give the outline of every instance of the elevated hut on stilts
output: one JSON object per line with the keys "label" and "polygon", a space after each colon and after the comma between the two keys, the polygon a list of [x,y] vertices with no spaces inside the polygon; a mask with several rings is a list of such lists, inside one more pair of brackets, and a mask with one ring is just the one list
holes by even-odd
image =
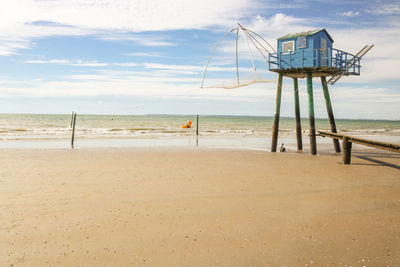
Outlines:
{"label": "elevated hut on stilts", "polygon": [[[279,126],[282,86],[283,77],[288,77],[293,79],[296,124],[297,150],[303,150],[302,140],[299,102],[298,83],[298,78],[307,78],[307,84],[309,123],[310,150],[312,155],[317,155],[313,89],[312,77],[320,77],[321,81],[329,120],[332,133],[337,133],[328,87],[328,83],[332,85],[343,76],[354,75],[360,75],[360,60],[374,45],[367,45],[355,55],[333,48],[332,45],[334,41],[325,29],[319,29],[298,33],[286,35],[277,39],[277,53],[269,53],[268,64],[269,62],[269,70],[278,73],[275,114],[274,118],[271,149],[271,152],[276,152],[277,146]],[[337,139],[333,139],[335,151],[340,153],[340,147]]]}
{"label": "elevated hut on stilts", "polygon": [[[316,132],[314,110],[313,85],[312,78],[319,77],[321,81],[329,120],[332,134],[337,133],[333,111],[328,88],[328,84],[332,85],[336,82],[343,76],[356,75],[360,75],[360,63],[361,59],[374,45],[366,45],[355,55],[333,48],[333,39],[325,29],[319,29],[286,35],[277,39],[277,51],[263,38],[255,32],[245,28],[238,23],[238,26],[225,34],[217,43],[210,55],[204,71],[201,88],[203,88],[208,66],[213,55],[216,49],[229,33],[236,33],[236,72],[237,84],[229,87],[223,86],[210,86],[230,89],[248,85],[257,82],[269,82],[266,80],[256,79],[247,83],[241,83],[239,77],[238,42],[239,32],[243,35],[247,43],[254,70],[256,73],[256,68],[251,47],[255,48],[267,62],[270,71],[278,73],[275,113],[274,117],[271,148],[271,152],[276,152],[278,137],[282,87],[283,77],[288,77],[293,79],[297,143],[297,148],[300,152],[303,148],[301,126],[298,85],[298,78],[307,78],[308,109],[309,123],[310,151],[312,155],[317,155]],[[336,152],[341,152],[338,137],[333,138],[334,148]]]}

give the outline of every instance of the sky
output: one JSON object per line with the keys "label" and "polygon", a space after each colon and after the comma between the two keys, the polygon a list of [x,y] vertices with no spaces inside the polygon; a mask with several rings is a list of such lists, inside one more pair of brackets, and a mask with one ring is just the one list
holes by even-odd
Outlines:
{"label": "sky", "polygon": [[[255,32],[276,48],[277,38],[287,34],[321,28],[325,28],[334,40],[333,47],[354,54],[367,44],[375,44],[374,48],[361,60],[361,75],[344,77],[330,88],[331,99],[336,118],[400,120],[400,5],[400,1],[318,0],[271,1],[267,0],[1,0],[0,5],[0,113],[34,113],[67,114],[73,111],[83,114],[177,114],[274,116],[277,73],[268,71],[268,63],[260,57],[256,60],[258,77],[266,82],[233,89],[212,88],[208,86],[234,83],[236,79],[235,66],[235,35],[230,34],[217,48],[208,68],[205,80],[208,87],[200,89],[206,64],[213,48],[225,33],[236,27],[237,23]],[[294,117],[294,111],[292,78],[284,78],[281,111],[281,116]],[[239,42],[239,65],[241,77],[254,77],[245,41],[242,36]],[[320,80],[313,78],[315,111],[316,117],[327,118]],[[299,82],[301,113],[302,117],[308,116],[306,83],[302,78]]]}

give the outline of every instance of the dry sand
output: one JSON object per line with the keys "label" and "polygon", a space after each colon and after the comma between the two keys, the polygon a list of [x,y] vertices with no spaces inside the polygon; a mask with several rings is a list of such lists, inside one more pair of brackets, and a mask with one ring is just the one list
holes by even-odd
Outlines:
{"label": "dry sand", "polygon": [[376,150],[354,154],[352,165],[342,165],[339,155],[311,156],[306,153],[272,153],[257,151],[194,149],[133,148],[126,149],[29,150],[3,149],[0,154],[0,266],[235,266],[400,266],[400,155],[382,153]]}

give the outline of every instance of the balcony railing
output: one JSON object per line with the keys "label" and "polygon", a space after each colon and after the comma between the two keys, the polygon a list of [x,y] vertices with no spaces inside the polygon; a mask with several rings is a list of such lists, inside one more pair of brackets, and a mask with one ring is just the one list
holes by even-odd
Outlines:
{"label": "balcony railing", "polygon": [[311,50],[303,49],[296,51],[292,51],[288,53],[269,53],[269,70],[285,70],[292,69],[315,68],[325,67],[329,68],[333,68],[344,73],[344,75],[360,75],[360,60],[361,58],[346,52],[332,48],[326,49],[317,49]]}

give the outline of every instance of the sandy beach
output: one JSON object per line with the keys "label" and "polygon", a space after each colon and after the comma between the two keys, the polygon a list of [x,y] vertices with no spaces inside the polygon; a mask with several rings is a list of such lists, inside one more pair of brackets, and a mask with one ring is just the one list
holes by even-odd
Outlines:
{"label": "sandy beach", "polygon": [[59,149],[0,149],[0,266],[400,266],[400,155],[373,150],[358,151],[355,145],[351,165],[342,165],[340,156],[331,154],[314,156],[304,153],[272,153],[261,151],[188,148],[175,149],[171,148]]}

